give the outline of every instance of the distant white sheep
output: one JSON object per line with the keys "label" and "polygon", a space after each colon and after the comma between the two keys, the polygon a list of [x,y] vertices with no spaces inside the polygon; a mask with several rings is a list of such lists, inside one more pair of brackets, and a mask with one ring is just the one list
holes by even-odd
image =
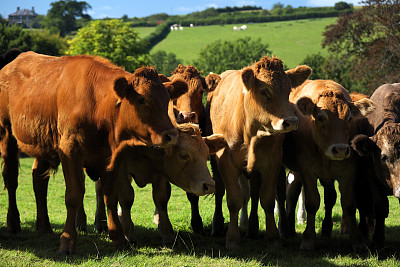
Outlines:
{"label": "distant white sheep", "polygon": [[233,26],[233,30],[236,31],[243,31],[247,29],[247,26],[245,25],[243,25],[239,27],[235,26]]}
{"label": "distant white sheep", "polygon": [[194,26],[191,22],[190,27],[194,27]]}

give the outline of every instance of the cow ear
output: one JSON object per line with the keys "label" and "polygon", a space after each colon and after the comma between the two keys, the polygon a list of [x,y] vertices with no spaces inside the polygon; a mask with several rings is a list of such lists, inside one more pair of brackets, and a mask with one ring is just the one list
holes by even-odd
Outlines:
{"label": "cow ear", "polygon": [[[354,102],[353,101],[354,107],[355,108],[359,109],[357,110],[352,110],[352,114],[356,114],[358,110],[363,116],[365,116],[369,114],[373,111],[375,110],[375,103],[371,100],[367,98],[364,98]],[[351,109],[353,109],[353,105],[351,105]]]}
{"label": "cow ear", "polygon": [[243,83],[248,91],[255,87],[256,78],[254,74],[253,70],[251,67],[247,67],[243,69],[242,68],[241,75]]}
{"label": "cow ear", "polygon": [[171,101],[172,100],[174,100],[178,98],[182,95],[186,93],[188,90],[188,85],[186,81],[182,79],[178,78],[176,78],[171,82],[167,82],[163,83],[164,85],[167,89],[169,93]]}
{"label": "cow ear", "polygon": [[293,88],[297,87],[302,84],[309,78],[312,73],[312,69],[308,66],[306,65],[300,65],[293,69],[287,70],[286,73],[291,82]]}
{"label": "cow ear", "polygon": [[367,136],[362,134],[358,134],[360,135],[357,135],[352,139],[351,144],[352,147],[360,156],[365,157],[371,156],[373,155],[373,151],[377,148],[377,146],[373,140]]}
{"label": "cow ear", "polygon": [[123,77],[116,79],[114,83],[114,90],[117,96],[119,101],[120,101],[127,96],[129,88],[129,85],[127,80]]}
{"label": "cow ear", "polygon": [[163,74],[158,74],[159,77],[162,83],[169,82],[170,82],[170,79]]}
{"label": "cow ear", "polygon": [[207,92],[211,92],[215,90],[221,79],[222,78],[218,75],[213,73],[208,75],[207,75],[205,79],[205,82],[207,86]]}
{"label": "cow ear", "polygon": [[392,92],[387,95],[386,96],[383,103],[383,106],[386,110],[386,108],[390,108],[390,111],[395,113],[398,114],[400,113],[400,93],[396,91],[395,91],[393,92]]}
{"label": "cow ear", "polygon": [[306,97],[303,97],[299,99],[296,104],[297,107],[302,114],[306,116],[312,115],[316,105],[315,104],[310,98]]}
{"label": "cow ear", "polygon": [[209,149],[209,154],[214,154],[216,153],[220,150],[226,147],[227,147],[227,143],[223,135],[219,134],[214,134],[206,137],[202,137]]}

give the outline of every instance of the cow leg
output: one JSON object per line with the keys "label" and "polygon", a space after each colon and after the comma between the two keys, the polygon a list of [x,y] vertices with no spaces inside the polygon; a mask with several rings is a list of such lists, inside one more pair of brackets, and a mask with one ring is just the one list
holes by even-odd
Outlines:
{"label": "cow leg", "polygon": [[3,169],[2,173],[5,185],[7,189],[8,193],[8,203],[7,224],[7,228],[9,232],[13,233],[17,233],[21,231],[20,221],[20,217],[16,201],[16,192],[18,185],[19,164],[18,153],[18,148],[17,143],[15,139],[11,134],[11,129],[6,129],[6,135],[2,141],[1,139],[1,155],[3,158]]}
{"label": "cow leg", "polygon": [[250,199],[250,185],[247,177],[243,174],[241,174],[238,179],[239,179],[239,183],[243,193],[244,198],[243,199],[243,203],[240,216],[240,227],[243,229],[247,229],[248,227],[248,223],[249,219],[248,214],[248,203]]}
{"label": "cow leg", "polygon": [[239,172],[231,160],[231,155],[228,153],[223,153],[220,157],[218,161],[218,165],[221,175],[223,181],[226,189],[227,197],[226,195],[227,203],[230,215],[230,220],[228,229],[226,235],[226,249],[238,249],[241,238],[238,223],[238,215],[243,203],[243,195],[238,180]]}
{"label": "cow leg", "polygon": [[300,193],[302,189],[302,183],[299,172],[290,172],[292,173],[294,180],[287,184],[286,193],[286,212],[288,228],[289,233],[290,237],[296,237],[296,232],[295,228],[296,222],[296,209],[297,203]]}
{"label": "cow leg", "polygon": [[297,224],[304,224],[306,220],[305,202],[304,192],[304,188],[302,187],[300,192],[299,199],[298,197],[299,201],[297,215]]}
{"label": "cow leg", "polygon": [[107,221],[106,209],[104,201],[103,191],[102,190],[101,179],[99,179],[95,182],[96,198],[96,205],[95,222],[95,226],[96,230],[100,233],[109,231],[108,230]]}
{"label": "cow leg", "polygon": [[350,239],[352,244],[353,250],[357,252],[360,251],[364,251],[366,247],[363,242],[363,237],[357,225],[355,214],[356,210],[353,179],[352,180],[353,175],[349,175],[339,180],[339,188],[341,195],[341,202],[343,214],[347,220],[347,223],[349,227],[349,231]]}
{"label": "cow leg", "polygon": [[63,232],[60,238],[60,246],[58,252],[61,254],[71,254],[75,253],[77,232],[75,226],[75,222],[76,216],[78,209],[82,206],[84,193],[84,188],[83,183],[84,179],[84,175],[81,162],[76,154],[68,157],[62,152],[59,153],[61,161],[66,185],[65,202],[67,210],[67,217],[63,231]]}
{"label": "cow leg", "polygon": [[303,179],[305,194],[305,198],[307,217],[307,225],[305,230],[303,233],[302,244],[301,242],[300,250],[314,250],[316,236],[315,229],[315,216],[320,204],[320,196],[317,187],[317,180],[308,174],[303,175]]}
{"label": "cow leg", "polygon": [[171,223],[168,216],[167,206],[170,198],[171,192],[171,188],[170,184],[166,178],[162,177],[158,177],[152,182],[153,190],[153,200],[155,204],[159,214],[159,220],[158,229],[159,233],[162,238],[165,245],[170,245],[174,243],[175,237]]}
{"label": "cow leg", "polygon": [[128,177],[128,173],[123,173],[123,175],[119,175],[118,180],[119,178],[118,199],[120,206],[119,219],[122,225],[125,237],[131,244],[136,244],[137,240],[134,233],[134,225],[131,218],[131,210],[134,200],[134,191],[129,178]]}
{"label": "cow leg", "polygon": [[[84,204],[82,203],[81,207],[78,209],[77,214],[75,221],[75,227],[80,231],[87,232],[87,217],[84,208]],[[85,188],[85,176],[83,176],[82,186]]]}
{"label": "cow leg", "polygon": [[324,184],[324,196],[325,212],[325,216],[322,225],[321,233],[323,237],[330,238],[331,236],[333,226],[332,211],[332,210],[336,202],[336,201],[337,196],[335,188],[334,183],[330,184]]}
{"label": "cow leg", "polygon": [[116,167],[114,171],[105,173],[101,178],[102,191],[104,196],[104,202],[107,208],[108,230],[109,236],[113,243],[116,248],[125,248],[127,244],[127,241],[124,236],[123,229],[118,217],[118,209],[117,211],[118,203],[118,187],[119,179],[117,178],[118,172],[119,167]]}
{"label": "cow leg", "polygon": [[290,237],[290,235],[288,221],[286,213],[285,205],[286,199],[286,176],[285,169],[282,165],[279,172],[279,174],[276,187],[276,199],[277,199],[276,203],[278,208],[279,216],[278,228],[280,236],[284,238],[286,238]]}
{"label": "cow leg", "polygon": [[254,171],[249,174],[250,182],[250,191],[251,203],[251,207],[246,237],[254,239],[257,238],[259,230],[259,219],[258,215],[259,193],[260,193],[259,189],[261,185],[261,177],[259,172],[258,171]]}
{"label": "cow leg", "polygon": [[385,244],[385,218],[378,215],[375,221],[375,228],[372,239],[372,247],[374,250],[378,250],[382,248]]}
{"label": "cow leg", "polygon": [[214,236],[222,236],[225,234],[224,229],[224,218],[222,209],[223,199],[223,198],[225,194],[225,186],[222,180],[220,172],[218,168],[218,167],[215,155],[211,155],[213,156],[210,156],[210,163],[212,168],[213,176],[213,177],[215,181],[215,209],[213,217],[212,226],[212,230],[211,235]]}
{"label": "cow leg", "polygon": [[49,175],[50,163],[47,161],[39,160],[35,158],[32,168],[33,186],[34,191],[35,195],[37,212],[36,229],[42,233],[53,233],[50,223],[48,214],[47,203],[48,185],[50,176]]}
{"label": "cow leg", "polygon": [[199,197],[196,195],[192,193],[187,193],[187,197],[190,203],[191,207],[191,224],[193,232],[203,235],[205,235],[202,219],[200,215],[199,208]]}

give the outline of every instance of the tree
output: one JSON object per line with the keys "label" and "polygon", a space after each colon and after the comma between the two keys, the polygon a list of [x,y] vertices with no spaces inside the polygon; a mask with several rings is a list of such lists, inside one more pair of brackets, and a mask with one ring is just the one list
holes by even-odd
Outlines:
{"label": "tree", "polygon": [[334,8],[336,10],[340,10],[353,9],[353,5],[351,4],[349,4],[345,2],[342,1],[340,2],[335,3]]}
{"label": "tree", "polygon": [[151,62],[155,67],[158,73],[165,74],[163,75],[169,76],[182,61],[182,60],[176,58],[176,55],[173,53],[167,53],[164,51],[158,51],[152,54],[151,55]]}
{"label": "tree", "polygon": [[69,0],[61,0],[50,3],[51,7],[41,23],[45,28],[50,30],[53,33],[60,33],[61,36],[64,36],[69,33],[78,29],[76,19],[79,18],[83,19],[85,21],[90,21],[91,19],[90,15],[83,13],[92,7],[87,3],[83,1]]}
{"label": "tree", "polygon": [[18,48],[23,51],[25,51],[30,50],[30,49],[32,45],[32,39],[28,32],[23,30],[22,28],[16,25],[9,26],[5,24],[0,23],[0,54],[6,53],[5,52],[9,49],[14,48]]}
{"label": "tree", "polygon": [[327,77],[324,68],[326,62],[326,58],[319,53],[317,54],[308,55],[301,64],[307,65],[312,68],[312,73],[310,77],[310,79],[327,79]]}
{"label": "tree", "polygon": [[218,40],[208,45],[200,51],[198,60],[193,63],[197,68],[207,73],[212,72],[217,73],[221,73],[226,70],[231,69],[240,69],[253,63],[264,55],[272,53],[268,49],[268,44],[262,43],[260,38],[254,41],[249,38],[240,38],[234,41],[222,41]]}
{"label": "tree", "polygon": [[364,89],[366,93],[370,93],[380,85],[384,83],[391,83],[400,81],[400,0],[369,0],[361,2],[366,5],[359,11],[339,17],[337,23],[327,27],[324,33],[323,47],[327,47],[330,54],[343,63],[350,66],[348,75],[353,80],[359,82]]}
{"label": "tree", "polygon": [[98,20],[92,21],[86,26],[78,30],[77,34],[75,36],[69,43],[70,47],[65,53],[70,55],[83,54],[96,55],[104,57],[118,65],[125,67],[128,71],[132,72],[137,68],[148,64],[150,60],[146,50],[146,45],[140,38],[137,32],[132,28],[128,22],[124,22],[121,20],[113,19],[111,20]]}

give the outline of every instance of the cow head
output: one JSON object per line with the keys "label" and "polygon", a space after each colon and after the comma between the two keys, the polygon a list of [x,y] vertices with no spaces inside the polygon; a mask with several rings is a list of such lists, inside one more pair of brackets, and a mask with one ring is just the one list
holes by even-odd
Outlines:
{"label": "cow head", "polygon": [[263,129],[268,135],[288,132],[297,129],[298,123],[298,119],[294,114],[289,104],[289,95],[291,88],[302,84],[311,74],[311,69],[307,66],[299,66],[292,70],[285,72],[283,69],[283,64],[281,60],[277,58],[272,58],[264,57],[258,62],[241,70],[241,77],[244,85],[243,89],[244,99],[244,105],[246,117],[251,119],[250,124],[258,129]]}
{"label": "cow head", "polygon": [[203,195],[213,193],[215,185],[207,166],[207,158],[210,153],[215,153],[227,145],[225,140],[222,135],[217,135],[217,134],[207,137],[201,137],[201,133],[198,126],[193,124],[186,123],[178,125],[179,136],[177,144],[171,146],[166,150],[166,154],[164,160],[165,171],[170,179],[170,182],[180,187],[186,191],[191,192],[197,195]]}
{"label": "cow head", "polygon": [[114,82],[114,91],[117,99],[116,104],[119,108],[118,116],[115,127],[115,135],[118,142],[133,140],[138,140],[147,145],[165,146],[176,143],[178,136],[177,130],[174,128],[168,115],[168,103],[170,99],[170,95],[176,96],[187,91],[187,85],[181,81],[173,82],[167,86],[168,91],[161,81],[155,69],[151,67],[143,67],[136,70],[127,80],[126,77],[117,78]]}
{"label": "cow head", "polygon": [[200,76],[200,72],[194,67],[190,65],[186,66],[179,64],[172,74],[171,79],[177,78],[178,77],[183,79],[187,82],[188,86],[188,91],[184,94],[178,98],[174,100],[173,105],[175,110],[177,111],[176,118],[177,123],[181,123],[190,122],[199,124],[199,120],[201,120],[204,114],[204,107],[202,101],[203,96],[203,92],[207,90],[207,86],[204,78]]}
{"label": "cow head", "polygon": [[392,190],[395,197],[400,199],[400,123],[386,123],[374,136],[370,137],[363,135],[356,135],[352,141],[352,148],[361,156],[369,156],[373,158],[375,173],[380,182],[388,186]]}
{"label": "cow head", "polygon": [[323,86],[326,90],[322,90],[317,96],[312,99],[307,97],[303,97],[298,100],[296,104],[299,111],[305,116],[310,116],[311,120],[312,136],[320,151],[330,160],[342,160],[349,157],[351,151],[349,143],[351,125],[357,118],[370,112],[374,104],[370,99],[362,99],[353,103],[349,99],[351,98],[338,88],[342,88],[339,84],[328,80],[318,80],[307,85],[311,86]]}

